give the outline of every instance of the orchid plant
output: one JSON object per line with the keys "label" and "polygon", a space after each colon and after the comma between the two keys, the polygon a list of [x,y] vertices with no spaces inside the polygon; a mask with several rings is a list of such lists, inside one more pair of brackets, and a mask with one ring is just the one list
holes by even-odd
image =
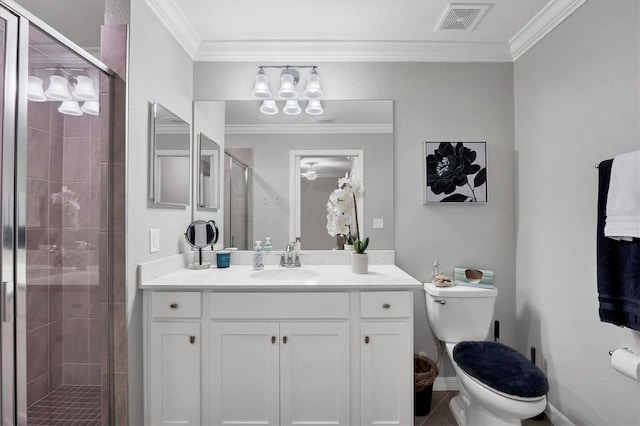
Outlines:
{"label": "orchid plant", "polygon": [[[368,236],[363,242],[360,237],[356,197],[364,192],[364,185],[354,177],[347,173],[344,178],[338,179],[338,188],[332,192],[327,203],[327,228],[329,235],[333,236],[340,235],[346,236],[353,245],[356,253],[363,254],[368,246],[369,240]],[[355,218],[355,235],[351,233],[351,227],[352,217]]]}
{"label": "orchid plant", "polygon": [[70,189],[66,186],[62,186],[61,191],[51,195],[51,200],[53,204],[61,204],[65,211],[71,223],[75,228],[79,228],[79,215],[80,205],[78,201],[76,193]]}

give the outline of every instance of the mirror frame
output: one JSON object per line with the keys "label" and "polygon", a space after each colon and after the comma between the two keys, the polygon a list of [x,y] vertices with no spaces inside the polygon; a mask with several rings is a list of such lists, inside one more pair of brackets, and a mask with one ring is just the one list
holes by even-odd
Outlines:
{"label": "mirror frame", "polygon": [[[197,161],[196,172],[197,210],[216,210],[220,208],[220,193],[219,188],[222,176],[221,172],[220,163],[221,148],[219,144],[211,138],[200,132],[198,135],[198,141],[196,161]],[[217,146],[216,152],[211,157],[210,161],[212,172],[210,170],[210,176],[213,172],[211,188],[216,192],[210,204],[208,205],[203,204],[203,192],[201,172],[202,172],[203,144],[203,138]]]}
{"label": "mirror frame", "polygon": [[[159,103],[153,102],[149,102],[150,117],[149,124],[149,153],[148,176],[148,204],[155,207],[179,208],[184,209],[191,204],[191,169],[192,155],[191,132],[191,125],[183,119]],[[156,126],[158,106],[182,121],[188,128],[189,141],[188,146],[189,147],[188,162],[189,167],[188,174],[188,180],[189,184],[188,193],[188,199],[187,203],[175,203],[158,201],[158,187],[156,183],[159,178],[157,175],[157,169],[156,162],[159,155],[156,155],[157,147]]]}

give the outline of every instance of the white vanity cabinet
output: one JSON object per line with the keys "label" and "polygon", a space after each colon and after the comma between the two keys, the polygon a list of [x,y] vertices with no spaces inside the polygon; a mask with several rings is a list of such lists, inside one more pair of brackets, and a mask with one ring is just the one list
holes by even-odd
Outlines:
{"label": "white vanity cabinet", "polygon": [[412,300],[410,292],[361,292],[361,331],[360,340],[364,343],[361,347],[360,367],[361,387],[361,425],[413,425],[413,386],[406,385],[413,382],[412,329],[411,318]]}
{"label": "white vanity cabinet", "polygon": [[197,425],[201,424],[201,381],[201,318],[201,294],[197,292],[151,292],[151,306],[148,325],[148,352],[146,369],[149,389],[153,390],[147,394],[148,414],[147,423],[154,425],[166,425],[170,424]]}
{"label": "white vanity cabinet", "polygon": [[[288,291],[276,290],[235,292],[206,289],[190,292],[151,289],[144,292],[145,314],[145,423],[151,425],[163,424],[250,425],[413,425],[413,398],[412,291],[406,288],[390,291],[345,288],[338,291]],[[185,306],[191,306],[194,312],[184,313]]]}
{"label": "white vanity cabinet", "polygon": [[211,424],[218,425],[236,424],[253,425],[337,424],[349,425],[349,342],[348,323],[251,323],[213,322],[211,328],[211,405]]}

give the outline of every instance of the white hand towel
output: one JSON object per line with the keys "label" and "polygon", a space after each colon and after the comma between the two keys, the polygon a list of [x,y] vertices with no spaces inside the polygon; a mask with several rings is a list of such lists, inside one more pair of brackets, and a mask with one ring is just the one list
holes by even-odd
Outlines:
{"label": "white hand towel", "polygon": [[613,239],[629,241],[633,238],[640,238],[640,150],[616,156],[613,161],[609,186],[606,210],[605,236]]}

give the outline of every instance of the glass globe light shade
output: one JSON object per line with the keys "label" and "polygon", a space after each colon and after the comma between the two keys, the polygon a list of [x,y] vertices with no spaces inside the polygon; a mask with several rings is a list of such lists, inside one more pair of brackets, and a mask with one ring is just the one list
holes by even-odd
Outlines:
{"label": "glass globe light shade", "polygon": [[58,109],[59,112],[66,115],[75,116],[79,116],[83,115],[83,114],[77,101],[63,101]]}
{"label": "glass globe light shade", "polygon": [[309,100],[308,104],[305,110],[305,112],[309,115],[321,115],[324,111],[321,103],[320,100],[316,99],[311,99],[313,100]]}
{"label": "glass globe light shade", "polygon": [[81,111],[87,114],[96,116],[99,115],[100,108],[99,106],[99,102],[96,100],[88,100],[90,101],[85,101],[81,107]]}
{"label": "glass globe light shade", "polygon": [[260,107],[260,111],[264,114],[269,115],[274,115],[278,113],[278,108],[274,100],[270,99],[272,100],[264,100],[261,105]]}
{"label": "glass globe light shade", "polygon": [[283,109],[283,112],[288,115],[297,115],[301,113],[301,108],[299,105],[297,100],[293,99],[294,100],[288,100],[285,105]]}
{"label": "glass globe light shade", "polygon": [[294,75],[285,70],[281,76],[281,85],[278,94],[279,98],[284,99],[296,99],[298,95],[297,91],[295,87],[295,79]]}
{"label": "glass globe light shade", "polygon": [[43,87],[43,81],[41,78],[34,76],[28,76],[28,85],[27,96],[29,101],[41,102],[45,102],[47,99],[44,92]]}
{"label": "glass globe light shade", "polygon": [[315,67],[311,72],[307,78],[307,84],[305,89],[303,93],[304,98],[309,99],[321,99],[323,96],[323,92],[320,85],[320,77],[317,73]]}
{"label": "glass globe light shade", "polygon": [[72,96],[77,100],[92,101],[99,99],[94,88],[93,81],[90,77],[81,75],[76,77],[76,85],[72,92]]}
{"label": "glass globe light shade", "polygon": [[269,86],[269,80],[263,69],[260,69],[259,73],[255,77],[255,83],[254,88],[250,94],[256,99],[267,99],[272,97],[271,92]]}
{"label": "glass globe light shade", "polygon": [[45,93],[49,100],[60,101],[69,101],[73,99],[69,91],[68,86],[67,79],[59,75],[50,75],[50,84]]}

